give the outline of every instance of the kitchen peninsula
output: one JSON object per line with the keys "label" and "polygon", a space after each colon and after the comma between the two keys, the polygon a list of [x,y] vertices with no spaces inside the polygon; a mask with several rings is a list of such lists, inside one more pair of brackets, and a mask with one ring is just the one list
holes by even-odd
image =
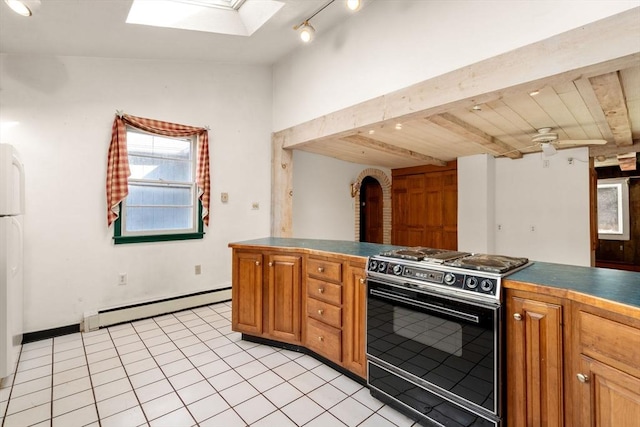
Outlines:
{"label": "kitchen peninsula", "polygon": [[[627,425],[640,417],[640,359],[637,348],[640,343],[640,273],[535,262],[503,279],[502,316],[506,339],[507,425]],[[276,342],[294,349],[307,352],[362,381],[367,373],[365,349],[366,269],[367,257],[400,247],[359,242],[281,238],[264,238],[228,244],[233,250],[233,330],[243,333],[245,339]]]}

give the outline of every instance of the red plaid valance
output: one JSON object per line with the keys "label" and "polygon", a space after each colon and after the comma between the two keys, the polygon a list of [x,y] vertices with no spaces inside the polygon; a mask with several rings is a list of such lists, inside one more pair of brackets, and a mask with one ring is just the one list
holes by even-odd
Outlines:
{"label": "red plaid valance", "polygon": [[124,114],[125,115],[116,115],[112,129],[112,136],[108,154],[106,189],[107,201],[107,217],[109,226],[119,217],[119,204],[128,195],[128,179],[130,175],[126,139],[126,125],[151,133],[172,137],[198,136],[197,163],[197,176],[196,180],[198,195],[202,205],[202,215],[203,221],[208,227],[209,219],[210,181],[208,135],[208,129],[171,123],[150,119],[137,117]]}

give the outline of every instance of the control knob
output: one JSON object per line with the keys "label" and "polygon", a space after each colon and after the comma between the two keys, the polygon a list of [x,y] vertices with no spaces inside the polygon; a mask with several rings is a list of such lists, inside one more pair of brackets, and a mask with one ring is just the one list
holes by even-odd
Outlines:
{"label": "control knob", "polygon": [[466,282],[465,282],[468,289],[476,289],[478,285],[478,279],[475,277],[470,277],[466,279]]}
{"label": "control knob", "polygon": [[481,281],[480,287],[483,292],[488,292],[492,291],[494,286],[493,282],[489,279],[485,279]]}
{"label": "control knob", "polygon": [[393,273],[398,276],[402,274],[403,268],[401,265],[394,265],[393,268]]}
{"label": "control knob", "polygon": [[385,272],[387,266],[386,262],[382,262],[382,261],[378,263],[378,271],[381,272]]}
{"label": "control knob", "polygon": [[371,260],[369,264],[369,270],[374,271],[378,270],[377,269],[378,263],[376,260]]}
{"label": "control knob", "polygon": [[446,273],[444,277],[444,282],[448,285],[452,285],[455,283],[456,279],[455,275],[451,273]]}

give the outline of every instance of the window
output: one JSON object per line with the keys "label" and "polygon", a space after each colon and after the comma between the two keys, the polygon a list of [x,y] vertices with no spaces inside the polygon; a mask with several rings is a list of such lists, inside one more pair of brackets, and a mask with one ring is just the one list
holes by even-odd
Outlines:
{"label": "window", "polygon": [[627,178],[608,179],[598,180],[597,190],[598,234],[600,239],[615,240],[630,240],[629,221],[629,191]]}
{"label": "window", "polygon": [[120,217],[116,220],[114,236],[115,244],[156,241],[192,239],[203,238],[203,230],[200,203],[197,196],[196,183],[196,171],[197,135],[175,138],[146,133],[137,129],[127,126],[126,133],[128,157],[131,174],[128,180],[128,195],[120,204]]}

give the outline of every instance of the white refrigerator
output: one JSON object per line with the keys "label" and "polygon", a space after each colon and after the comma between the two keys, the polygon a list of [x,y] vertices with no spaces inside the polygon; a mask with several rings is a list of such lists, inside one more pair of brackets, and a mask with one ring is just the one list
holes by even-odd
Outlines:
{"label": "white refrigerator", "polygon": [[0,144],[0,379],[11,375],[15,370],[22,344],[23,324],[23,237],[24,191],[25,181],[24,168],[14,147],[7,144]]}

